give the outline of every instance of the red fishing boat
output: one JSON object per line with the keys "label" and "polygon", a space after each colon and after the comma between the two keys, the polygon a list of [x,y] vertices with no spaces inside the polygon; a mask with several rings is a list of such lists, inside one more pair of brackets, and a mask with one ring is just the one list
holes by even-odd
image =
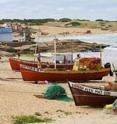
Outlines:
{"label": "red fishing boat", "polygon": [[102,90],[101,87],[96,88],[98,87],[89,86],[77,83],[69,82],[68,82],[72,95],[74,99],[76,107],[77,106],[86,106],[84,105],[88,106],[86,105],[91,106],[103,106],[107,104],[112,104],[115,100],[116,98],[117,100],[117,92],[113,91]]}
{"label": "red fishing boat", "polygon": [[46,81],[44,80],[51,81],[59,81],[74,80],[72,81],[80,80],[84,81],[89,80],[101,80],[103,76],[107,76],[109,74],[110,70],[110,68],[102,68],[98,70],[80,70],[76,71],[72,70],[64,70],[60,69],[62,70],[56,69],[57,70],[51,69],[44,69],[38,70],[38,68],[32,68],[28,66],[21,66],[20,70],[22,75],[22,77],[24,81]]}
{"label": "red fishing boat", "polygon": [[20,64],[29,65],[27,66],[37,67],[37,62],[25,60],[23,60],[16,58],[9,58],[9,62],[12,69],[12,70],[16,71],[20,71]]}
{"label": "red fishing boat", "polygon": [[[16,71],[20,71],[20,64],[27,65],[33,67],[38,67],[38,63],[35,61],[23,60],[15,58],[9,58],[9,62],[12,69],[12,70]],[[71,69],[73,66],[73,64],[56,64],[56,68],[60,68]],[[48,68],[46,67],[50,68],[54,68],[54,64],[51,63],[41,62],[41,67],[44,68]]]}

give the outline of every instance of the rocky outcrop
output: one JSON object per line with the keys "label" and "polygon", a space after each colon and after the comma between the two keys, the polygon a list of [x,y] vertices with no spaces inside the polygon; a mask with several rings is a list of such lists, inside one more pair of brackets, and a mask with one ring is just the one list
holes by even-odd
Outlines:
{"label": "rocky outcrop", "polygon": [[[57,52],[74,52],[89,51],[100,51],[100,48],[103,48],[108,46],[108,45],[93,43],[81,42],[83,41],[77,40],[64,40],[60,41],[57,41],[56,44],[56,48]],[[13,54],[17,52],[15,51],[21,50],[23,54],[23,51],[30,51],[35,52],[36,47],[37,49],[37,44],[29,42],[29,43],[27,42],[25,43],[8,43],[7,45],[5,44],[0,45],[0,51],[4,51],[9,52]],[[42,42],[44,43],[40,42],[42,43],[38,43],[38,48],[36,52],[53,52],[54,50],[54,42]]]}
{"label": "rocky outcrop", "polygon": [[[108,46],[108,45],[93,43],[91,43],[83,42],[79,40],[62,40],[64,41],[59,41],[56,43],[56,47],[58,52],[71,52],[71,51],[75,52],[88,51],[100,51],[100,48],[104,48]],[[39,51],[42,51],[40,52],[45,51],[50,52],[54,51],[54,42],[50,42],[46,43],[42,43],[38,44]]]}

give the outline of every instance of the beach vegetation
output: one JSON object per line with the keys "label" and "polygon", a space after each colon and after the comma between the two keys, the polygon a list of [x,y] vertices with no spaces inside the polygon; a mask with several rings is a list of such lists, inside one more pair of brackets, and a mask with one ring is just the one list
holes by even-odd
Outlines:
{"label": "beach vegetation", "polygon": [[71,19],[67,18],[62,18],[58,20],[61,22],[68,22],[73,21]]}
{"label": "beach vegetation", "polygon": [[101,30],[109,30],[109,28],[107,27],[102,27]]}
{"label": "beach vegetation", "polygon": [[76,19],[76,21],[82,21],[89,22],[91,20],[85,19]]}
{"label": "beach vegetation", "polygon": [[106,23],[104,22],[100,22],[101,27],[102,26],[105,26]]}
{"label": "beach vegetation", "polygon": [[80,22],[76,21],[68,23],[64,26],[74,26],[72,27],[80,26],[82,24]]}
{"label": "beach vegetation", "polygon": [[102,19],[98,19],[95,21],[105,21]]}
{"label": "beach vegetation", "polygon": [[71,115],[72,115],[72,112],[68,112],[64,111],[64,113],[66,116]]}
{"label": "beach vegetation", "polygon": [[3,19],[0,21],[1,23],[4,22],[15,22],[24,24],[33,25],[41,25],[48,22],[52,22],[56,21],[56,19],[50,18],[47,18],[43,19]]}
{"label": "beach vegetation", "polygon": [[[100,27],[100,29],[103,28],[102,31],[103,30],[109,30],[104,28],[102,27],[104,27],[108,26],[108,27],[110,31],[111,29],[112,31],[116,30],[117,25],[116,23],[117,21],[112,21],[100,19],[95,20],[95,21],[84,19],[78,19],[62,18],[58,19],[50,18],[44,18],[42,19],[2,19],[0,20],[0,24],[3,24],[9,22],[19,24],[25,24],[27,26],[31,26],[31,29],[29,30],[34,30],[32,31],[36,32],[35,26],[38,26],[46,24],[47,25],[61,27],[61,26],[64,27],[62,26],[67,27],[73,27],[88,28],[96,29],[97,28],[99,29]],[[107,25],[111,25],[113,26],[109,26]]]}
{"label": "beach vegetation", "polygon": [[112,25],[108,25],[108,27],[112,27]]}
{"label": "beach vegetation", "polygon": [[72,112],[65,111],[60,109],[56,110],[56,112],[60,112],[65,114],[67,116],[72,114]]}
{"label": "beach vegetation", "polygon": [[42,116],[42,114],[38,112],[35,112],[35,115],[38,116]]}
{"label": "beach vegetation", "polygon": [[39,122],[44,123],[48,123],[53,121],[51,120],[53,119],[49,118],[38,117],[34,115],[28,115],[30,116],[21,115],[23,116],[19,116],[13,117],[13,119],[14,123],[12,124],[23,124],[32,123],[30,124],[35,123],[41,123]]}
{"label": "beach vegetation", "polygon": [[46,114],[49,114],[49,112],[47,111],[43,112]]}
{"label": "beach vegetation", "polygon": [[63,112],[63,110],[59,109],[57,110],[55,111],[57,112]]}

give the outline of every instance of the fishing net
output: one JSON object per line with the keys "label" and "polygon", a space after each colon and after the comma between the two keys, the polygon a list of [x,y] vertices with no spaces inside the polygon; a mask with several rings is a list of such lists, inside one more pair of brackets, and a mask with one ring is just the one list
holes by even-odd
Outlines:
{"label": "fishing net", "polygon": [[61,86],[59,85],[50,85],[46,90],[44,94],[43,92],[44,97],[48,99],[55,99],[64,101],[68,102],[73,101],[73,99],[67,96],[65,89]]}

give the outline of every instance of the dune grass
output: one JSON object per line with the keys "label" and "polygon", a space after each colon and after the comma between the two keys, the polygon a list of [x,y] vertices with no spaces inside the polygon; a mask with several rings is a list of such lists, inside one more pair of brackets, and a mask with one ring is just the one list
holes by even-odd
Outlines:
{"label": "dune grass", "polygon": [[33,115],[25,116],[25,115],[13,117],[13,119],[14,123],[12,124],[27,124],[32,123],[30,124],[35,123],[41,123],[39,122],[44,123],[49,123],[53,121],[51,118],[44,117],[44,118],[38,113],[39,114],[35,113],[35,115]]}

